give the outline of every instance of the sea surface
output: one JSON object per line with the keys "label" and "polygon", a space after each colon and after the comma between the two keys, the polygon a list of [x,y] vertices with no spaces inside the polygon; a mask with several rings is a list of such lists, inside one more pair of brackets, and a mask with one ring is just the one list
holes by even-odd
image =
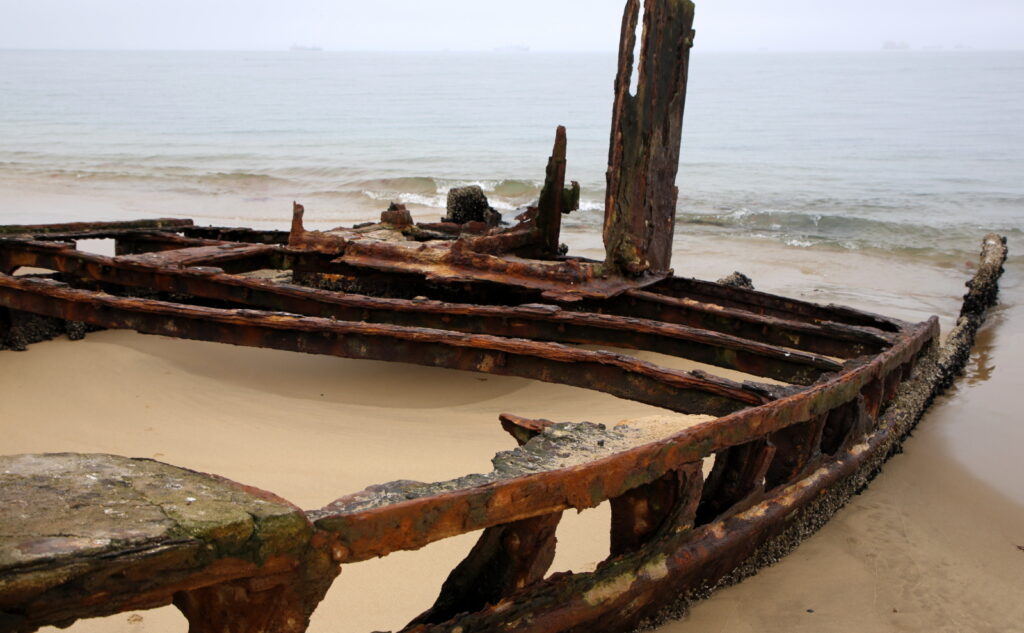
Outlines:
{"label": "sea surface", "polygon": [[[582,209],[567,221],[568,232],[595,232],[601,221],[615,60],[612,54],[255,52],[114,52],[0,51],[0,185],[30,184],[175,197],[194,201],[181,213],[216,223],[287,223],[289,199],[303,200],[316,220],[338,223],[371,219],[391,201],[406,202],[413,210],[442,212],[449,187],[480,183],[494,207],[508,214],[536,199],[557,125],[567,125],[569,140],[568,176],[583,185]],[[876,249],[933,255],[974,254],[981,231],[996,230],[1016,239],[1024,227],[1024,52],[704,53],[693,50],[680,172],[677,233],[740,236],[803,248]],[[0,221],[32,222],[22,209],[2,208]],[[280,201],[269,213],[267,201]]]}

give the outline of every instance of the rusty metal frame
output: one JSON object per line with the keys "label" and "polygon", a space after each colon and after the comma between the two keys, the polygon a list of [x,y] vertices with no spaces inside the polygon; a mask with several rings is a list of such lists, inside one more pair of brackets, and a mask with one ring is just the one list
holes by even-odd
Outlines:
{"label": "rusty metal frame", "polygon": [[[417,224],[397,205],[370,226],[307,232],[302,205],[295,205],[290,232],[195,226],[188,219],[0,227],[0,344],[33,317],[184,338],[347,357],[397,361],[548,381],[603,392],[677,412],[713,417],[670,434],[652,435],[636,422],[620,427],[526,419],[506,412],[499,419],[521,446],[494,457],[494,471],[438,483],[392,482],[340,498],[323,508],[290,513],[301,527],[259,544],[259,553],[211,549],[201,536],[110,547],[101,556],[60,553],[29,566],[0,567],[0,631],[17,631],[174,602],[196,632],[273,630],[301,632],[341,566],[481,530],[479,543],[443,584],[436,605],[409,624],[405,631],[625,631],[674,601],[729,580],[764,547],[821,519],[875,471],[963,359],[939,352],[937,319],[912,324],[843,307],[820,305],[672,275],[668,268],[675,209],[674,187],[694,7],[684,0],[647,0],[637,95],[628,94],[640,0],[626,1],[610,155],[603,263],[561,255],[557,244],[561,215],[572,207],[573,189],[565,186],[565,129],[559,128],[540,201],[506,228],[474,224]],[[593,573],[547,575],[555,547],[554,534],[563,510],[588,508],[611,501],[611,551]],[[989,238],[960,341],[967,346],[993,294],[1006,245]],[[621,350],[646,350],[703,363],[707,369],[678,371],[632,357]],[[115,257],[80,252],[76,239],[113,239]],[[748,375],[742,382],[714,374],[719,367]],[[269,493],[230,484],[261,499],[278,499]],[[715,463],[705,478],[702,466],[711,457]],[[20,276],[24,267],[48,272]]]}
{"label": "rusty metal frame", "polygon": [[[489,304],[363,295],[256,278],[249,271],[271,269],[334,277],[332,260],[282,244],[281,236],[175,225],[162,227],[92,226],[46,232],[3,227],[0,242],[0,304],[10,311],[148,333],[349,357],[383,359],[534,378],[603,391],[679,412],[718,416],[655,442],[624,429],[526,419],[504,413],[502,423],[524,446],[497,458],[495,472],[434,484],[396,483],[372,488],[307,513],[308,543],[323,574],[333,577],[337,566],[424,545],[462,533],[483,530],[479,545],[446,583],[436,607],[410,624],[409,630],[487,630],[519,622],[512,630],[570,630],[602,623],[605,630],[625,630],[681,592],[695,589],[745,560],[760,543],[783,530],[797,511],[878,452],[864,450],[892,436],[884,413],[916,363],[934,353],[937,321],[909,324],[843,308],[821,306],[677,277],[602,301],[551,302],[518,286]],[[214,582],[200,569],[196,588],[147,589],[146,598],[82,606],[80,586],[96,581],[80,577],[35,596],[30,607],[1,603],[1,608],[24,619],[18,630],[31,630],[60,614],[97,615],[135,606],[186,600],[194,625],[204,619],[203,590],[265,573],[250,567]],[[552,551],[554,527],[565,509],[591,507],[612,500],[612,552],[595,573],[544,578]],[[577,343],[652,350],[706,362],[708,371],[681,373],[616,352],[578,349]],[[115,239],[117,257],[79,252],[72,241],[83,236]],[[752,380],[739,383],[712,375],[714,365],[748,373]],[[406,292],[427,293],[436,282],[422,278],[408,290],[409,277],[401,278]],[[13,275],[23,266],[54,271],[45,275]],[[216,233],[247,237],[245,242],[208,239]],[[713,455],[716,465],[705,480],[700,464]],[[326,576],[311,586],[319,596],[330,583]],[[451,292],[454,298],[474,294],[460,283]],[[571,441],[572,462],[561,459],[564,441]],[[788,347],[767,343],[783,333]],[[303,597],[310,612],[318,597]],[[760,341],[735,335],[752,331]]]}

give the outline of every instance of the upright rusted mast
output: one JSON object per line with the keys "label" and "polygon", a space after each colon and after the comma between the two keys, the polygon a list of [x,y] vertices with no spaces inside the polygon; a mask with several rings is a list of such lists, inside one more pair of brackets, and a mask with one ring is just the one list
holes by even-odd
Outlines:
{"label": "upright rusted mast", "polygon": [[636,94],[630,92],[634,66],[634,52],[641,0],[628,0],[623,18],[609,154],[605,216],[603,233],[607,263],[615,270],[628,275],[665,272],[670,267],[677,192],[675,182],[678,166],[689,54],[693,41],[694,4],[688,0],[644,0],[644,15]]}

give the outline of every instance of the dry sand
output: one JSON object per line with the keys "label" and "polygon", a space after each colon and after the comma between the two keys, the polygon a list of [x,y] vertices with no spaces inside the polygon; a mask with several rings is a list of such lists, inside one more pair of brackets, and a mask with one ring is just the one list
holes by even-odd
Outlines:
{"label": "dry sand", "polygon": [[[277,493],[308,509],[369,485],[395,479],[437,480],[489,469],[492,454],[515,445],[497,423],[497,413],[610,423],[660,413],[657,409],[574,388],[423,367],[348,360],[151,337],[125,332],[100,332],[74,343],[62,340],[36,344],[27,353],[0,352],[0,450],[4,453],[79,451],[147,457],[224,476]],[[664,633],[774,631],[1024,631],[1024,508],[1024,479],[1018,455],[1024,433],[1014,396],[1024,392],[1022,260],[1015,257],[1004,283],[1004,303],[985,332],[966,381],[932,410],[902,455],[892,460],[878,479],[821,531],[780,564],[694,608],[686,619],[663,627]],[[837,301],[917,321],[934,312],[950,323],[970,267],[964,261],[883,260],[870,254],[847,253],[835,258],[819,252],[764,245],[702,244],[681,239],[677,247],[676,269],[698,277],[716,278],[738,269],[750,274],[761,289],[828,302]],[[431,604],[445,575],[473,545],[472,534],[407,553],[346,567],[314,617],[313,633],[396,629]],[[559,553],[552,571],[589,569],[606,553],[608,512],[605,506],[579,515],[568,513],[559,533]],[[71,632],[184,632],[186,622],[171,608],[77,623]],[[575,253],[593,245],[578,236]]]}

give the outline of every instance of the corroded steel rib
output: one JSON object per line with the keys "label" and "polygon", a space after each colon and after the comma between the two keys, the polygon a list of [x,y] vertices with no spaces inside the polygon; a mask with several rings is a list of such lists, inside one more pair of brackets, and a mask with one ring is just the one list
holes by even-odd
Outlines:
{"label": "corroded steel rib", "polygon": [[642,290],[628,290],[623,295],[598,304],[586,302],[582,307],[586,309],[685,325],[730,334],[748,339],[841,358],[851,358],[879,352],[892,343],[893,334],[879,330],[833,322],[811,323],[764,315],[687,298],[676,298]]}
{"label": "corroded steel rib", "polygon": [[646,288],[650,292],[678,298],[692,298],[704,302],[780,318],[816,322],[826,321],[858,326],[875,328],[888,332],[895,332],[908,324],[892,318],[837,305],[822,305],[743,288],[738,288],[691,278],[672,277]]}
{"label": "corroded steel rib", "polygon": [[914,427],[936,394],[943,390],[967,361],[964,354],[994,297],[994,281],[999,275],[1006,247],[995,235],[986,239],[981,268],[964,303],[965,314],[944,346],[930,345],[917,360],[913,375],[907,377],[894,403],[877,420],[866,434],[850,438],[844,451],[831,460],[811,462],[801,475],[704,526],[695,523],[696,516],[680,505],[670,521],[634,552],[606,560],[591,574],[557,574],[518,593],[501,603],[435,627],[413,623],[404,633],[451,632],[453,624],[468,633],[499,627],[503,630],[542,633],[601,630],[628,631],[666,606],[685,606],[716,588],[734,583],[793,549],[807,533],[815,531],[851,497],[863,488]]}
{"label": "corroded steel rib", "polygon": [[289,231],[267,230],[256,230],[248,228],[208,226],[187,226],[180,229],[181,233],[187,237],[213,240],[249,243],[272,244],[287,245],[289,236]]}
{"label": "corroded steel rib", "polygon": [[[825,372],[839,371],[843,366],[827,358],[693,328],[642,319],[567,311],[548,305],[508,307],[378,298],[319,290],[203,271],[197,272],[149,265],[164,264],[168,261],[147,259],[145,255],[111,258],[58,248],[46,243],[26,243],[18,247],[0,248],[0,259],[21,265],[46,268],[106,283],[114,283],[226,301],[285,312],[344,320],[395,324],[583,344],[606,344],[620,347],[651,350],[797,384],[811,384]],[[239,252],[228,249],[225,256]],[[259,250],[241,253],[263,254]],[[162,251],[161,256],[178,251]],[[212,262],[204,258],[202,265]]]}
{"label": "corroded steel rib", "polygon": [[724,379],[667,369],[615,353],[582,350],[553,343],[381,324],[371,324],[248,310],[226,310],[140,299],[121,298],[72,288],[48,280],[26,279],[0,275],[0,306],[96,325],[185,338],[355,358],[404,362],[505,375],[519,376],[599,390],[621,397],[680,412],[720,415],[765,402],[765,396]]}
{"label": "corroded steel rib", "polygon": [[[318,527],[338,534],[347,552],[346,560],[362,560],[400,549],[416,549],[432,541],[452,535],[453,528],[468,531],[570,508],[587,508],[658,478],[668,471],[702,459],[730,447],[745,444],[792,425],[812,419],[858,397],[864,387],[911,360],[937,333],[937,321],[933,319],[917,328],[892,348],[866,365],[810,390],[757,407],[696,425],[659,441],[622,451],[622,445],[596,432],[593,444],[602,439],[610,449],[620,449],[611,457],[600,458],[602,451],[588,444],[589,462],[504,481],[500,457],[494,474],[474,480],[472,476],[461,483],[396,485],[393,489],[377,488],[341,500],[314,514]],[[418,529],[395,532],[393,526],[414,524]],[[476,480],[478,488],[466,488]]]}
{"label": "corroded steel rib", "polygon": [[193,220],[188,219],[161,218],[157,219],[134,220],[111,222],[85,222],[39,225],[0,225],[0,235],[88,234],[113,232],[127,230],[155,229],[159,230],[174,229],[182,229],[193,225]]}
{"label": "corroded steel rib", "polygon": [[175,268],[221,266],[241,260],[250,260],[264,256],[277,250],[274,245],[229,243],[231,242],[205,246],[199,246],[121,256],[118,261],[130,266],[134,264],[152,268],[169,267]]}

